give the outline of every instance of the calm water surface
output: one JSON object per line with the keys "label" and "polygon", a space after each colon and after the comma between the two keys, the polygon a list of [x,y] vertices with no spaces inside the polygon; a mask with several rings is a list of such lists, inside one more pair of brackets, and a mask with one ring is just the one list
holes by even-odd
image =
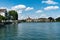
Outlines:
{"label": "calm water surface", "polygon": [[60,40],[60,23],[22,23],[18,24],[12,24],[3,26],[1,27],[0,25],[0,40]]}

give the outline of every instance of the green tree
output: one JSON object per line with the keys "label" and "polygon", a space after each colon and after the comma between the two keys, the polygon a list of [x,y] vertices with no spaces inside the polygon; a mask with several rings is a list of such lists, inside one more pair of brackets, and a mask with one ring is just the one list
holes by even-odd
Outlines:
{"label": "green tree", "polygon": [[60,17],[56,18],[56,21],[59,22],[60,22]]}
{"label": "green tree", "polygon": [[0,23],[2,20],[6,20],[6,17],[0,15]]}
{"label": "green tree", "polygon": [[18,20],[18,13],[14,10],[12,10],[8,12],[9,14],[9,19],[16,20]]}
{"label": "green tree", "polygon": [[51,17],[47,18],[51,21],[49,22],[53,22],[54,20],[55,19]]}

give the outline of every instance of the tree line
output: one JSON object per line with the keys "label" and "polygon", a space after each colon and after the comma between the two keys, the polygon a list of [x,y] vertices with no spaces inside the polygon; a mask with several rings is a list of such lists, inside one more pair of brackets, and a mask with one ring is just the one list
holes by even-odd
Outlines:
{"label": "tree line", "polygon": [[59,17],[55,19],[51,17],[47,18],[50,19],[50,22],[60,22],[60,17]]}
{"label": "tree line", "polygon": [[5,16],[0,15],[0,21],[5,20],[18,20],[18,13],[14,10],[12,10],[6,13],[8,14],[5,14],[9,16],[7,16],[3,17]]}
{"label": "tree line", "polygon": [[[6,12],[8,13],[8,17],[3,17],[5,16],[0,15],[0,21],[3,20],[18,20],[18,13],[14,10],[10,10],[12,11]],[[49,22],[60,22],[60,17],[59,17],[55,19],[53,17],[49,17],[47,18],[51,21]],[[25,23],[25,20],[21,20],[24,21]]]}

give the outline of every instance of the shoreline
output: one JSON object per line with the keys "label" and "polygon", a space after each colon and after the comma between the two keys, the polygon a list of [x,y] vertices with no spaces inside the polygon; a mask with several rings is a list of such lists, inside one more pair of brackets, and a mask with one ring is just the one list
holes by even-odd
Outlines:
{"label": "shoreline", "polygon": [[[44,21],[40,22],[26,22],[25,20],[25,22],[17,20],[18,21],[8,22],[0,22],[0,26],[1,25],[13,24],[25,23],[55,23],[57,21],[51,22],[42,22]],[[60,22],[59,21],[59,23],[60,23]]]}

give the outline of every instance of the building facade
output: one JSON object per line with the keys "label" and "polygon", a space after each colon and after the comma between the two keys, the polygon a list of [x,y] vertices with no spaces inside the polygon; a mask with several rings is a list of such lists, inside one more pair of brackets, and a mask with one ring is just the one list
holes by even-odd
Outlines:
{"label": "building facade", "polygon": [[29,17],[26,19],[26,22],[48,22],[51,21],[47,18],[43,18],[33,19]]}
{"label": "building facade", "polygon": [[5,9],[0,9],[0,15],[6,17],[8,16],[7,10]]}
{"label": "building facade", "polygon": [[32,22],[34,20],[32,18],[28,17],[26,20],[26,22]]}

